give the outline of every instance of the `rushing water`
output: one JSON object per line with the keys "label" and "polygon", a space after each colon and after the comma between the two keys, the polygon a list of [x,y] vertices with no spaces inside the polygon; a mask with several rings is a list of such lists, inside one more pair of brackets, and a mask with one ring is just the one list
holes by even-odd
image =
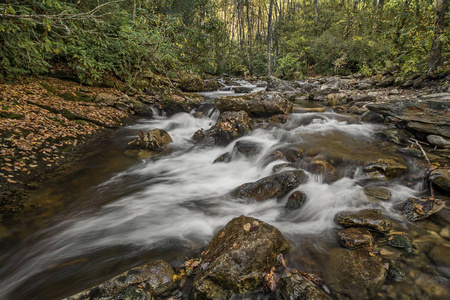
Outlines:
{"label": "rushing water", "polygon": [[[264,123],[248,135],[239,139],[260,145],[260,152],[251,158],[235,153],[230,163],[213,163],[216,158],[227,152],[233,152],[235,141],[225,147],[192,143],[191,136],[200,128],[208,128],[215,123],[219,113],[210,108],[199,118],[195,112],[177,114],[170,117],[159,116],[120,130],[101,154],[90,157],[80,164],[78,171],[38,191],[35,197],[50,197],[62,205],[52,211],[45,222],[27,223],[31,228],[21,229],[17,238],[10,237],[7,245],[3,243],[0,261],[0,299],[51,299],[67,296],[89,287],[132,267],[157,258],[162,258],[179,267],[186,256],[195,256],[218,230],[234,217],[241,215],[252,216],[275,226],[290,239],[301,244],[302,237],[324,237],[338,226],[333,221],[336,212],[371,207],[382,208],[392,219],[400,219],[391,209],[393,204],[420,192],[420,185],[408,187],[400,182],[392,182],[389,187],[393,194],[391,202],[378,205],[364,201],[363,191],[359,183],[368,179],[357,166],[358,156],[378,155],[385,145],[375,139],[374,135],[380,125],[362,124],[349,117],[330,112],[294,114],[286,124],[271,125]],[[279,160],[267,163],[267,157],[276,149],[290,143],[302,145],[319,154],[333,155],[333,148],[345,153],[343,163],[356,162],[347,175],[333,182],[325,182],[320,176],[309,174],[309,181],[297,188],[307,195],[309,200],[301,210],[287,211],[284,207],[288,198],[258,202],[231,197],[228,192],[240,185],[273,174],[273,167],[286,161]],[[157,128],[167,130],[173,140],[170,153],[138,160],[131,159],[122,154],[127,142],[134,138],[138,130],[145,131]],[[111,168],[103,172],[99,165]],[[114,161],[124,162],[117,166]]]}

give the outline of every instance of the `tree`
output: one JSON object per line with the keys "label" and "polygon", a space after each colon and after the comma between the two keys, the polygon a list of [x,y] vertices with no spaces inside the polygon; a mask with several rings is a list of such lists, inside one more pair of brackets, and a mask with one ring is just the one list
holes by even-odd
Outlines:
{"label": "tree", "polygon": [[267,45],[267,57],[268,69],[267,69],[269,78],[271,75],[271,32],[272,28],[271,26],[272,20],[272,16],[273,6],[274,0],[270,0],[269,12],[268,17]]}
{"label": "tree", "polygon": [[434,37],[431,48],[429,60],[428,64],[429,70],[436,70],[442,63],[442,52],[443,40],[444,36],[443,36],[446,24],[446,14],[448,7],[448,0],[436,0],[436,17],[435,22]]}

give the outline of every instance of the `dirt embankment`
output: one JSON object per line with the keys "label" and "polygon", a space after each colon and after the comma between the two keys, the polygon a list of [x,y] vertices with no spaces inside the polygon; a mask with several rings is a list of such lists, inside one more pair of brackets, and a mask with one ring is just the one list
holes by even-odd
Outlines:
{"label": "dirt embankment", "polygon": [[29,78],[18,83],[10,84],[0,84],[0,205],[0,219],[21,209],[19,195],[27,184],[45,174],[53,172],[71,160],[76,152],[83,148],[87,141],[92,139],[109,129],[119,127],[133,116],[130,112],[118,109],[95,101],[96,96],[101,93],[119,96],[123,94],[119,90],[112,88],[86,87],[73,82],[50,78]]}

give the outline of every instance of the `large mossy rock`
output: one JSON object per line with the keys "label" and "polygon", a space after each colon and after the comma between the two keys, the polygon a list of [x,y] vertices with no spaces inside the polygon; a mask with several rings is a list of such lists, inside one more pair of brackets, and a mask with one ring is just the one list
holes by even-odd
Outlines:
{"label": "large mossy rock", "polygon": [[165,93],[162,95],[161,106],[164,111],[169,114],[173,114],[183,112],[190,112],[191,110],[200,106],[204,99],[201,96],[194,93],[184,93],[173,91],[169,93]]}
{"label": "large mossy rock", "polygon": [[438,212],[446,206],[445,201],[437,199],[427,198],[409,198],[408,200],[395,206],[396,209],[400,211],[404,215],[405,215],[408,220],[413,221],[418,221],[427,218],[431,215]]}
{"label": "large mossy rock", "polygon": [[336,217],[336,222],[341,225],[345,227],[360,227],[381,232],[388,232],[392,226],[392,222],[384,216],[382,214],[380,210],[372,209],[366,209],[358,211],[346,211],[338,213]]}
{"label": "large mossy rock", "polygon": [[331,250],[329,256],[329,270],[325,274],[325,279],[328,285],[335,293],[348,296],[340,299],[375,299],[377,290],[382,286],[387,275],[387,271],[382,262],[380,257],[366,250],[362,249],[350,250],[340,248]]}
{"label": "large mossy rock", "polygon": [[259,92],[240,96],[219,97],[215,100],[215,104],[218,110],[222,111],[244,111],[252,117],[269,117],[274,115],[291,113],[293,110],[293,105],[290,101],[283,97],[281,93],[275,92]]}
{"label": "large mossy rock", "polygon": [[278,283],[278,288],[284,300],[295,300],[299,299],[310,300],[329,300],[333,299],[321,290],[313,283],[300,273],[296,272],[289,272],[286,276],[280,279]]}
{"label": "large mossy rock", "polygon": [[203,81],[199,76],[192,74],[188,74],[183,76],[182,76],[180,84],[180,89],[185,92],[200,92],[204,90],[204,85]]}
{"label": "large mossy rock", "polygon": [[[67,300],[100,299],[123,299],[123,295],[129,295],[129,299],[134,299],[132,295],[140,294],[144,297],[148,297],[149,292],[151,296],[162,296],[171,292],[177,288],[177,284],[173,279],[175,273],[172,267],[166,262],[161,260],[157,260],[145,265],[134,268],[92,288],[86,290],[67,298]],[[128,289],[132,286],[142,286],[144,290],[135,291]],[[138,298],[142,300],[146,298]]]}
{"label": "large mossy rock", "polygon": [[245,111],[231,112],[225,112],[220,115],[214,128],[214,133],[215,143],[219,145],[225,145],[229,143],[234,139],[243,136],[251,131],[253,127],[254,123],[252,119],[248,115]]}
{"label": "large mossy rock", "polygon": [[448,192],[450,192],[450,169],[445,169],[441,168],[443,169],[437,169],[432,171],[429,177],[429,181],[440,188]]}
{"label": "large mossy rock", "polygon": [[134,140],[128,144],[129,146],[141,149],[155,151],[161,151],[165,149],[169,144],[173,142],[173,141],[169,134],[165,131],[161,129],[155,129],[149,131],[145,133],[141,133],[139,138]]}
{"label": "large mossy rock", "polygon": [[274,227],[264,222],[250,217],[240,216],[232,220],[221,230],[217,233],[203,252],[204,255],[202,259],[204,262],[194,279],[193,284],[193,293],[194,299],[228,299],[234,294],[239,294],[253,291],[262,286],[264,272],[271,269],[277,262],[277,256],[281,253],[289,249],[290,245],[283,235]]}
{"label": "large mossy rock", "polygon": [[419,131],[439,135],[446,137],[450,137],[450,94],[446,93],[434,95],[428,95],[418,99],[408,100],[395,100],[384,103],[371,104],[367,105],[369,110],[385,115],[392,116],[406,122],[409,128]]}
{"label": "large mossy rock", "polygon": [[304,171],[300,170],[295,170],[291,171],[287,171],[266,177],[252,183],[247,183],[238,187],[231,192],[234,196],[249,198],[254,199],[257,201],[262,201],[271,198],[278,198],[287,194],[293,189],[306,182],[308,178]]}

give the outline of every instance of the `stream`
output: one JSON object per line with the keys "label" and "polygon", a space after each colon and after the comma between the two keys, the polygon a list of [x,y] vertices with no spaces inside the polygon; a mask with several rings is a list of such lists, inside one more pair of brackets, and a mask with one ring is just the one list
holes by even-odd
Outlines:
{"label": "stream", "polygon": [[[234,217],[245,215],[260,219],[276,227],[295,245],[296,249],[289,259],[294,266],[309,272],[326,269],[326,261],[314,255],[308,256],[312,247],[326,256],[328,249],[339,247],[337,236],[340,227],[333,221],[336,213],[346,210],[359,210],[365,208],[378,208],[393,221],[395,229],[419,235],[421,230],[394,211],[393,206],[409,197],[417,196],[424,191],[421,180],[425,167],[413,158],[405,157],[410,170],[408,174],[395,180],[374,183],[388,188],[392,194],[390,201],[376,203],[365,200],[363,186],[372,179],[365,175],[358,163],[362,160],[395,152],[391,145],[376,137],[376,133],[386,127],[381,125],[362,123],[353,117],[332,112],[293,113],[291,118],[284,124],[259,123],[251,133],[234,141],[225,147],[195,143],[190,139],[199,128],[207,129],[216,123],[219,113],[209,103],[192,113],[181,113],[170,116],[159,115],[116,131],[102,143],[102,151],[85,157],[74,169],[31,192],[31,199],[36,203],[43,203],[39,213],[29,215],[13,236],[0,242],[0,299],[57,299],[69,296],[141,264],[157,259],[164,259],[175,267],[181,267],[186,259],[197,257],[216,232]],[[305,150],[305,155],[331,157],[338,161],[333,181],[310,172],[308,182],[295,189],[307,194],[308,202],[300,210],[289,210],[285,208],[287,197],[260,202],[232,197],[229,192],[238,186],[273,174],[273,167],[286,162],[282,160],[271,161],[267,159],[273,151],[289,144],[301,145]],[[170,152],[145,158],[133,158],[124,154],[127,143],[136,137],[139,130],[146,131],[157,128],[166,130],[173,139]],[[238,140],[259,145],[256,155],[246,156],[233,150]],[[231,153],[231,162],[213,163],[217,158],[227,152]],[[401,295],[403,290],[410,282],[398,283],[392,295]],[[231,91],[202,93],[208,100]],[[380,298],[389,298],[386,288]],[[297,102],[297,107],[310,104]]]}

